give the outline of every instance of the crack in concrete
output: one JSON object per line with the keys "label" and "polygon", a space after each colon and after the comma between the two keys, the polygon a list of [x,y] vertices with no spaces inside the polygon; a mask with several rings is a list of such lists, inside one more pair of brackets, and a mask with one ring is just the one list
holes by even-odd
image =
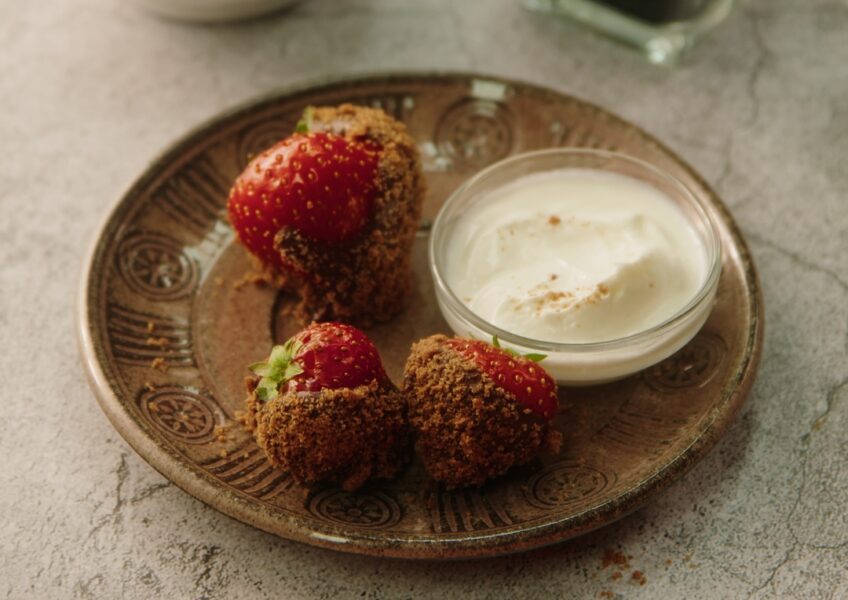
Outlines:
{"label": "crack in concrete", "polygon": [[826,408],[813,422],[808,433],[809,434],[819,430],[825,423],[833,407],[837,395],[848,383],[848,378],[846,378],[829,389],[825,399],[826,403]]}
{"label": "crack in concrete", "polygon": [[773,581],[778,572],[789,562],[793,553],[797,549],[797,544],[793,544],[793,546],[789,549],[781,560],[772,570],[764,582],[759,586],[750,592],[748,596],[749,600],[756,594],[767,588]]}
{"label": "crack in concrete", "polygon": [[210,577],[212,573],[213,565],[213,560],[223,549],[217,545],[203,546],[203,553],[200,557],[199,561],[203,568],[194,581],[195,587],[200,593],[199,600],[211,600],[214,586],[210,586]]}
{"label": "crack in concrete", "polygon": [[812,549],[817,550],[840,550],[844,548],[848,548],[848,541],[837,544],[830,545],[826,544],[806,544],[805,546]]}
{"label": "crack in concrete", "polygon": [[[801,542],[797,534],[793,528],[794,516],[800,505],[805,490],[807,486],[809,462],[810,431],[802,435],[800,452],[801,462],[801,468],[800,483],[797,488],[797,495],[785,520],[788,531],[792,539],[792,544],[781,559],[771,570],[767,578],[748,595],[749,600],[770,585],[779,571],[789,562],[793,554],[801,547],[817,548],[815,546]],[[848,379],[833,387],[829,392],[835,395],[836,391],[848,383]]]}
{"label": "crack in concrete", "polygon": [[810,270],[826,275],[834,280],[842,290],[848,293],[848,282],[844,281],[836,272],[811,262],[799,254],[781,246],[773,241],[754,233],[746,232],[748,238],[773,250],[788,257],[798,264]]}
{"label": "crack in concrete", "polygon": [[116,476],[116,482],[114,490],[115,500],[115,504],[110,512],[91,528],[85,540],[90,540],[104,527],[108,524],[118,525],[121,521],[121,516],[120,512],[124,505],[123,492],[123,487],[129,474],[129,470],[127,462],[128,453],[121,452],[118,466],[112,471]]}
{"label": "crack in concrete", "polygon": [[[808,544],[800,541],[797,534],[793,528],[794,516],[800,505],[805,490],[807,486],[809,459],[810,431],[801,437],[801,479],[796,498],[786,518],[787,530],[794,541],[779,563],[772,568],[768,576],[763,583],[749,593],[749,600],[756,594],[767,588],[773,581],[778,572],[790,562],[793,554],[801,547],[817,550],[825,550],[840,549],[848,546],[848,542],[833,546]],[[832,386],[828,393],[828,406],[824,414],[828,413],[832,408],[834,399],[839,390],[848,385],[848,378]],[[811,428],[815,426],[815,421]]]}
{"label": "crack in concrete", "polygon": [[748,78],[746,88],[749,99],[751,103],[751,113],[746,127],[748,131],[755,125],[759,117],[760,111],[760,100],[757,90],[760,78],[766,66],[771,54],[766,44],[765,39],[760,28],[759,15],[754,11],[746,11],[746,15],[750,23],[752,32],[752,36],[757,52],[754,64]]}
{"label": "crack in concrete", "polygon": [[722,191],[724,183],[728,179],[732,172],[732,156],[734,145],[734,137],[731,132],[725,144],[724,153],[725,158],[722,171],[716,181],[715,186],[717,190]]}
{"label": "crack in concrete", "polygon": [[118,465],[113,471],[116,477],[114,492],[115,503],[110,512],[102,518],[92,527],[86,536],[86,540],[90,540],[102,529],[108,525],[119,526],[123,519],[122,511],[128,505],[135,505],[151,497],[160,491],[171,487],[171,482],[167,481],[150,485],[144,488],[130,498],[125,498],[124,490],[129,474],[129,466],[127,461],[129,454],[121,451]]}
{"label": "crack in concrete", "polygon": [[127,501],[128,504],[134,505],[153,496],[158,492],[165,489],[170,488],[172,484],[168,481],[151,485],[143,489]]}
{"label": "crack in concrete", "polygon": [[101,585],[105,579],[102,574],[97,574],[84,581],[82,580],[77,581],[74,587],[75,596],[82,598],[95,598],[97,597],[92,588],[94,586]]}
{"label": "crack in concrete", "polygon": [[731,131],[725,144],[725,160],[722,171],[716,182],[716,188],[720,190],[733,171],[733,154],[735,147],[736,134],[747,132],[753,129],[759,118],[761,107],[761,101],[758,94],[757,89],[761,77],[771,56],[760,27],[759,16],[755,11],[743,11],[750,24],[752,33],[751,37],[757,50],[754,62],[748,75],[745,88],[750,104],[750,113],[745,123],[738,129]]}

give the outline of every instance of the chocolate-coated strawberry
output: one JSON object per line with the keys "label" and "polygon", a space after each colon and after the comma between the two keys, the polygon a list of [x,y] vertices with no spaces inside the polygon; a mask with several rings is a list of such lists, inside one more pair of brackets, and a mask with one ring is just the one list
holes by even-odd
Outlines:
{"label": "chocolate-coated strawberry", "polygon": [[404,370],[404,388],[410,423],[416,433],[416,447],[426,470],[432,479],[449,488],[482,484],[489,479],[500,476],[514,466],[528,463],[542,453],[558,454],[562,438],[552,422],[557,408],[556,386],[552,378],[530,358],[513,355],[507,350],[481,341],[447,337],[439,333],[414,343]]}
{"label": "chocolate-coated strawberry", "polygon": [[536,363],[545,356],[533,354],[519,355],[501,347],[496,337],[493,345],[478,340],[453,338],[444,342],[462,357],[473,362],[476,366],[499,386],[511,394],[523,406],[549,421],[555,415],[558,405],[557,388],[554,379]]}
{"label": "chocolate-coated strawberry", "polygon": [[325,389],[355,388],[372,382],[383,383],[388,379],[376,348],[363,332],[349,325],[333,322],[312,324],[288,340],[285,344],[274,347],[268,360],[250,365],[250,370],[261,378],[256,390],[260,399],[267,402],[279,393],[315,392]]}
{"label": "chocolate-coated strawberry", "polygon": [[331,322],[311,325],[291,338],[283,345],[275,346],[268,360],[250,366],[254,376],[247,379],[246,423],[271,463],[302,483],[335,482],[348,491],[356,490],[369,479],[393,477],[408,459],[411,440],[404,397],[386,375],[375,347],[364,333],[348,325]]}
{"label": "chocolate-coated strawberry", "polygon": [[371,216],[374,198],[377,193],[376,176],[378,161],[378,147],[372,142],[351,140],[329,133],[311,133],[297,133],[271,147],[252,160],[238,178],[230,192],[228,203],[229,219],[242,243],[265,264],[275,269],[285,269],[287,265],[274,245],[274,238],[282,228],[292,228],[310,240],[330,244],[349,242],[362,232]]}

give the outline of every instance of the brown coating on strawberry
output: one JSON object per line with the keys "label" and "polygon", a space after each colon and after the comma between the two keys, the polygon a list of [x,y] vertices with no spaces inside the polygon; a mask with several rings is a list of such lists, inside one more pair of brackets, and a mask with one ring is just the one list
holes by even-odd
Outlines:
{"label": "brown coating on strawberry", "polygon": [[379,384],[375,381],[355,388],[323,389],[317,392],[284,393],[267,402],[261,401],[255,392],[258,378],[247,379],[247,421],[252,424],[255,439],[272,464],[289,473],[300,483],[335,482],[348,491],[355,491],[369,479],[392,478],[409,459],[411,441],[403,395],[390,383]]}
{"label": "brown coating on strawberry", "polygon": [[487,480],[501,475],[514,465],[526,464],[543,452],[557,453],[562,437],[548,419],[520,403],[512,393],[500,385],[478,365],[475,359],[467,357],[453,347],[459,344],[443,335],[434,335],[413,344],[404,372],[404,393],[407,398],[410,422],[417,435],[416,448],[429,475],[449,488],[482,484]]}
{"label": "brown coating on strawberry", "polygon": [[459,338],[453,338],[444,342],[453,350],[479,367],[493,381],[506,391],[512,394],[519,403],[547,420],[552,419],[556,412],[558,405],[557,389],[555,381],[537,362],[523,356],[512,354],[501,348],[482,341]]}
{"label": "brown coating on strawberry", "polygon": [[331,133],[297,133],[276,144],[253,159],[237,179],[231,190],[228,202],[229,219],[242,243],[265,264],[284,271],[288,266],[274,246],[274,239],[281,230],[290,229],[313,241],[333,245],[350,241],[362,232],[371,216],[374,198],[377,194],[376,175],[379,147],[372,142],[348,140]]}
{"label": "brown coating on strawberry", "polygon": [[364,333],[348,325],[337,323],[323,323],[312,325],[273,349],[268,360],[249,366],[256,376],[247,379],[247,421],[258,443],[273,464],[290,472],[299,482],[335,481],[348,490],[355,490],[371,477],[392,477],[408,458],[410,439],[404,398],[387,377],[376,349]]}
{"label": "brown coating on strawberry", "polygon": [[377,192],[373,200],[371,217],[358,237],[345,244],[319,244],[293,228],[280,229],[275,239],[276,248],[285,263],[291,267],[287,285],[301,297],[294,316],[303,322],[337,320],[364,326],[387,321],[402,309],[411,288],[411,250],[419,223],[425,188],[417,147],[404,125],[377,109],[344,104],[338,107],[321,107],[308,110],[307,127],[312,131],[327,132],[358,144],[373,144],[379,147],[376,180]]}

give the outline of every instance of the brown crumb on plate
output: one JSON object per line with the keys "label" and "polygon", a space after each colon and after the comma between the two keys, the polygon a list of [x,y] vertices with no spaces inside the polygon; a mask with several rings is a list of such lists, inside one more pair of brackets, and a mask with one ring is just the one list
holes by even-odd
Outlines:
{"label": "brown crumb on plate", "polygon": [[234,282],[232,286],[234,290],[241,290],[244,286],[253,285],[261,287],[269,286],[274,284],[274,282],[267,274],[259,272],[250,272]]}

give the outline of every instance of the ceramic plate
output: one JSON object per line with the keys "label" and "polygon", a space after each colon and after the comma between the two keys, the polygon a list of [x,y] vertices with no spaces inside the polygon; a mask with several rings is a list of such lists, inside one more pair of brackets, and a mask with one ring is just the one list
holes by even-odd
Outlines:
{"label": "ceramic plate", "polygon": [[[92,250],[81,287],[79,330],[85,366],[103,410],[131,446],[163,475],[200,500],[237,519],[289,539],[349,552],[411,558],[448,558],[494,555],[542,546],[598,528],[639,507],[684,473],[715,444],[739,409],[751,385],[762,345],[762,303],[755,270],[741,234],[717,196],[691,168],[646,132],[602,109],[558,92],[521,83],[471,75],[401,75],[336,82],[281,93],[220,116],[182,139],[144,171],[106,219]],[[427,484],[421,465],[415,462],[395,481],[374,484],[353,495],[330,485],[307,489],[270,465],[253,441],[235,422],[235,413],[243,408],[245,365],[265,356],[272,343],[284,340],[295,328],[280,315],[278,294],[267,286],[237,285],[250,264],[226,222],[224,206],[230,184],[252,156],[290,133],[304,106],[343,102],[377,106],[404,122],[420,144],[429,187],[422,228],[413,252],[417,286],[406,311],[392,322],[368,331],[379,347],[391,377],[398,383],[410,344],[419,337],[448,330],[437,309],[426,261],[427,226],[450,191],[478,169],[513,153],[553,146],[581,146],[621,151],[651,162],[679,177],[710,206],[718,222],[724,247],[723,270],[715,307],[704,329],[681,351],[651,369],[612,385],[565,390],[556,423],[566,438],[561,454],[516,469],[482,488],[448,492]]]}

